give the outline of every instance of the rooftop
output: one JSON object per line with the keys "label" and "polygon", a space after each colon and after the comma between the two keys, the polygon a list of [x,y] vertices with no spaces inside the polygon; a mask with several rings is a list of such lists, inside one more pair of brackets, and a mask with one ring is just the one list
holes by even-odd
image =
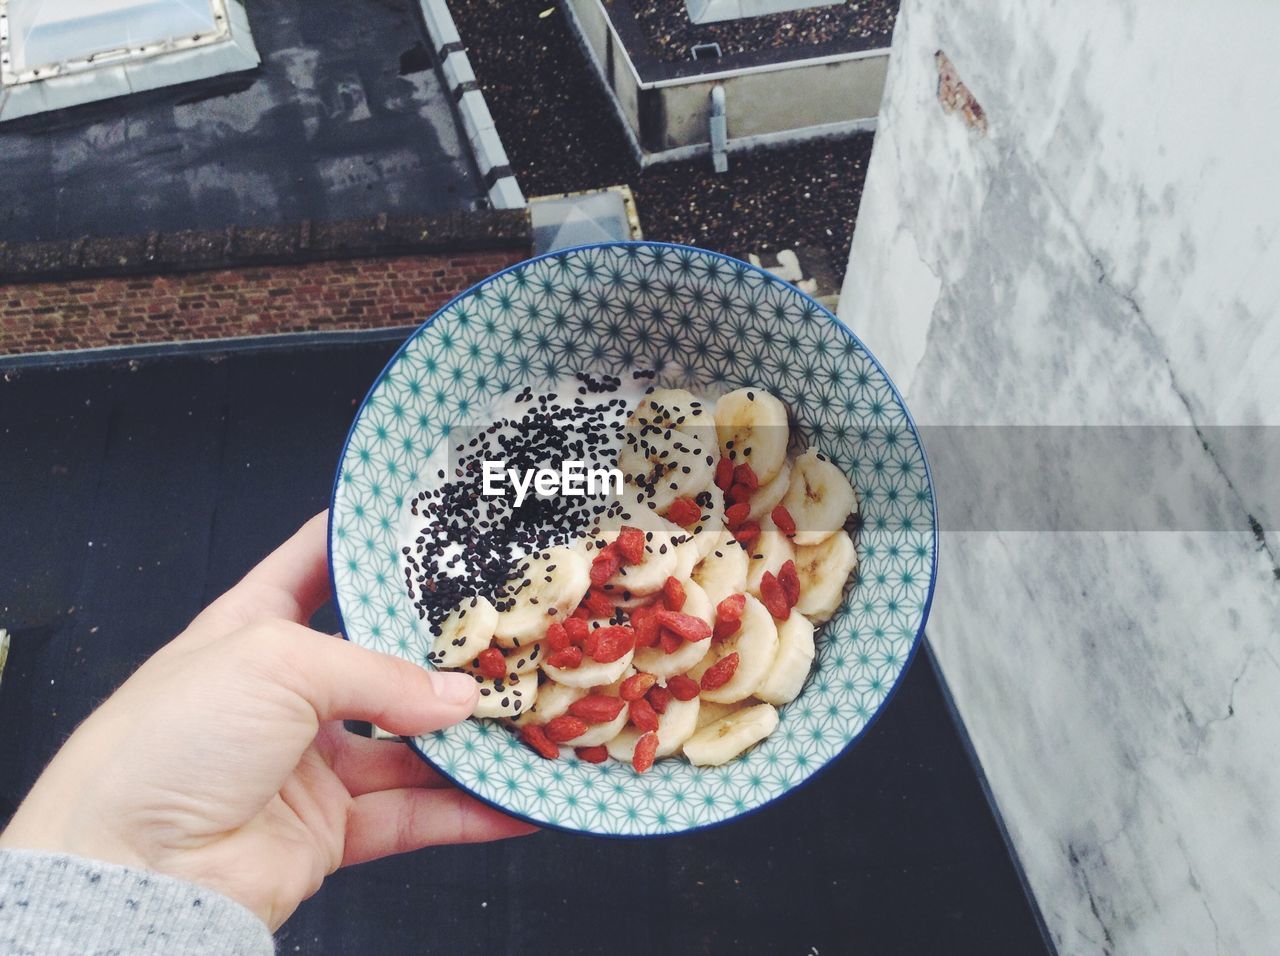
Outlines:
{"label": "rooftop", "polygon": [[305,4],[248,4],[247,13],[261,65],[251,70],[0,123],[0,153],[4,158],[4,176],[0,178],[0,241],[73,240],[87,235],[112,236],[372,217],[382,214],[413,216],[472,210],[486,205],[486,191],[449,97],[437,78],[416,5],[408,0],[310,0]]}

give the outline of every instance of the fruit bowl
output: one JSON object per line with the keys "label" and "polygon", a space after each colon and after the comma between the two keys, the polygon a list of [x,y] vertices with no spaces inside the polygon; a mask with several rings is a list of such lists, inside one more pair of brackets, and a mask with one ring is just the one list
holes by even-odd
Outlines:
{"label": "fruit bowl", "polygon": [[652,368],[658,382],[712,397],[749,384],[770,390],[788,405],[796,431],[846,473],[859,493],[858,572],[836,614],[818,631],[815,666],[800,696],[780,709],[779,725],[767,739],[728,764],[703,769],[678,758],[662,759],[643,775],[624,763],[542,759],[523,745],[509,728],[493,720],[473,720],[409,741],[423,758],[462,788],[505,812],[543,826],[610,836],[657,836],[717,825],[760,808],[814,777],[853,744],[886,705],[924,630],[936,576],[936,512],[928,466],[914,424],[884,370],[858,339],[815,301],[767,272],[715,252],[658,243],[621,243],[562,250],[506,269],[453,299],[410,337],[385,368],[362,403],[344,446],[332,496],[329,538],[334,593],[346,638],[428,667],[433,637],[405,589],[399,549],[413,497],[437,480],[433,460],[455,430],[483,419],[485,408],[513,389],[549,387],[579,371],[605,376]]}

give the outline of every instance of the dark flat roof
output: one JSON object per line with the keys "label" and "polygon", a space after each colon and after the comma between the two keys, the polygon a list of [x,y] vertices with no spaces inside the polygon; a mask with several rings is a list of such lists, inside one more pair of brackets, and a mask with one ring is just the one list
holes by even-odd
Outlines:
{"label": "dark flat roof", "polygon": [[478,208],[487,195],[447,94],[432,64],[416,4],[408,0],[285,0],[245,5],[263,63],[256,70],[0,124],[0,242],[146,234],[154,231],[209,230],[312,220],[356,219],[380,214],[422,215]]}
{"label": "dark flat roof", "polygon": [[[490,846],[444,847],[340,871],[279,932],[281,952],[334,953],[435,952],[454,954],[595,952],[606,939],[615,953],[1043,953],[1046,949],[928,652],[910,665],[891,704],[855,748],[797,794],[729,826],[678,838],[643,841],[602,840],[551,832]],[[0,559],[0,625],[13,631],[12,648],[0,692],[0,828],[65,736],[144,659],[307,518],[326,505],[342,443],[359,400],[398,344],[385,338],[334,345],[144,359],[0,374],[0,496],[7,505]],[[315,625],[332,630],[336,616],[327,608]]]}

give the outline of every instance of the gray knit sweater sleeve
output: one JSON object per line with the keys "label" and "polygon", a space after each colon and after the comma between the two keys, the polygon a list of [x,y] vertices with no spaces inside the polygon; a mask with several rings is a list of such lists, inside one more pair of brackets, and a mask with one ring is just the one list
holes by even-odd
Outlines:
{"label": "gray knit sweater sleeve", "polygon": [[275,953],[272,937],[266,925],[247,908],[209,889],[153,873],[66,855],[20,850],[0,850],[0,954],[128,956],[132,954],[234,954],[238,956],[262,956]]}

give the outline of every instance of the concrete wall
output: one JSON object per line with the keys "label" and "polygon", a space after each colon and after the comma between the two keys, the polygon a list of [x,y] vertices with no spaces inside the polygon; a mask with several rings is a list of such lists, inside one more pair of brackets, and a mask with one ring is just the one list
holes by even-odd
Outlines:
{"label": "concrete wall", "polygon": [[874,120],[879,108],[888,61],[887,54],[875,52],[826,63],[797,64],[779,68],[744,70],[712,78],[696,78],[646,83],[638,81],[625,52],[610,28],[600,0],[567,0],[572,18],[641,150],[647,155],[709,144],[708,117],[710,90],[716,82],[725,85],[729,140],[798,135],[824,127]]}
{"label": "concrete wall", "polygon": [[[1280,598],[1273,526],[1247,527],[1277,475],[1214,425],[1276,425],[1280,419],[1280,237],[1277,233],[1280,91],[1272,74],[1280,8],[1270,4],[1120,0],[1053,5],[1027,0],[904,0],[895,33],[890,72],[839,312],[889,369],[920,425],[1142,425],[1150,436],[1194,435],[1183,469],[1204,476],[1203,494],[1225,505],[1216,523],[1171,507],[1157,530],[1036,531],[962,525],[955,501],[939,496],[943,524],[938,589],[928,634],[1053,939],[1063,953],[1187,954],[1273,952],[1280,937],[1280,651]],[[1039,476],[994,462],[961,478],[992,497],[1010,481],[1037,491]],[[1106,492],[1150,503],[1150,477],[1136,468]],[[1045,488],[1040,528],[1072,518]],[[945,454],[930,461],[940,482],[949,475]]]}
{"label": "concrete wall", "polygon": [[[731,139],[764,136],[815,126],[875,119],[881,102],[888,61],[886,54],[854,59],[731,76],[717,81],[725,87],[728,134]],[[662,150],[709,142],[707,119],[711,81],[659,87],[651,93],[661,98],[665,121],[660,140],[649,145]]]}

